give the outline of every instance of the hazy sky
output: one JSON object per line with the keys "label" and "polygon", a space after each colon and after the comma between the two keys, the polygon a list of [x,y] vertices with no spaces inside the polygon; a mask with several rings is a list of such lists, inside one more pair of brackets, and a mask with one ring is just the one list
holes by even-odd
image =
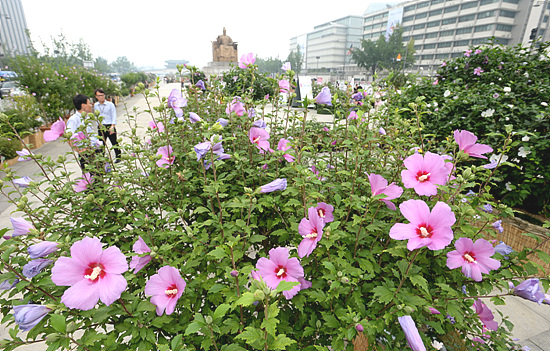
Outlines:
{"label": "hazy sky", "polygon": [[51,46],[50,38],[63,32],[69,41],[77,42],[81,37],[90,47],[93,55],[103,57],[111,62],[119,56],[126,56],[138,66],[164,67],[164,60],[183,59],[202,68],[207,62],[212,61],[212,43],[225,27],[229,36],[238,43],[239,56],[251,52],[261,58],[278,57],[283,61],[288,55],[290,38],[313,30],[314,26],[350,15],[362,15],[370,3],[381,0],[339,0],[335,1],[321,0],[280,0],[268,2],[257,0],[159,0],[152,1],[104,0],[84,1],[72,0],[22,0],[27,23],[36,48],[41,41]]}

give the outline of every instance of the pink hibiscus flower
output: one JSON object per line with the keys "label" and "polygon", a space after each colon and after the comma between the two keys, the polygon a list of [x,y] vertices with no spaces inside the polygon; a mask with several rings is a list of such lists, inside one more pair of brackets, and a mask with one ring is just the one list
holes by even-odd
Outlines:
{"label": "pink hibiscus flower", "polygon": [[167,105],[168,107],[173,109],[176,115],[176,117],[182,117],[183,115],[183,110],[180,108],[187,106],[187,101],[186,99],[182,97],[181,91],[178,89],[173,89],[169,95],[167,101]]}
{"label": "pink hibiscus flower", "polygon": [[280,92],[284,93],[288,93],[290,90],[290,84],[288,80],[280,80],[278,81]]}
{"label": "pink hibiscus flower", "polygon": [[334,212],[334,207],[331,205],[327,204],[323,202],[319,202],[321,203],[317,203],[317,207],[315,209],[317,212],[319,216],[323,221],[324,223],[328,223],[334,221],[333,210]]}
{"label": "pink hibiscus flower", "polygon": [[[291,150],[291,148],[292,147],[288,146],[289,140],[282,138],[284,139],[280,139],[280,140],[278,143],[277,149],[281,151],[284,151]],[[293,162],[295,159],[295,157],[287,153],[286,152],[283,156],[287,162]]]}
{"label": "pink hibiscus flower", "polygon": [[[304,271],[297,258],[289,258],[289,251],[285,248],[280,247],[269,250],[269,259],[264,257],[260,258],[257,263],[256,267],[259,271],[259,273],[269,288],[276,289],[281,281],[294,282],[299,282],[299,279],[304,277]],[[287,299],[290,299],[297,294],[300,289],[300,285],[296,285],[290,290],[282,292]]]}
{"label": "pink hibiscus flower", "polygon": [[164,132],[165,130],[165,128],[162,122],[155,123],[157,122],[154,121],[150,121],[149,120],[148,125],[151,130],[156,130],[160,133]]}
{"label": "pink hibiscus flower", "polygon": [[247,53],[249,54],[243,54],[241,57],[240,61],[238,62],[238,66],[242,69],[244,69],[251,65],[253,65],[255,62],[255,58],[253,54],[251,53]]}
{"label": "pink hibiscus flower", "polygon": [[[134,269],[134,274],[138,273],[141,269],[145,267],[151,260],[151,255],[146,255],[142,257],[138,256],[133,256],[130,265],[130,269]],[[137,241],[133,244],[133,251],[138,254],[142,254],[151,252],[151,250],[140,236],[139,236]]]}
{"label": "pink hibiscus flower", "polygon": [[84,310],[91,310],[100,300],[108,306],[121,297],[122,292],[127,288],[127,283],[122,274],[128,270],[126,258],[117,247],[112,246],[102,251],[100,239],[86,237],[71,246],[71,257],[59,257],[52,269],[52,281],[58,286],[71,286],[64,293],[60,301],[68,307]]}
{"label": "pink hibiscus flower", "polygon": [[74,191],[77,192],[81,192],[87,190],[88,186],[88,185],[92,184],[94,180],[92,175],[89,172],[82,175],[84,176],[80,178],[79,177],[77,182],[74,186]]}
{"label": "pink hibiscus flower", "polygon": [[445,166],[445,160],[440,156],[431,152],[427,152],[424,157],[420,154],[414,154],[405,159],[404,162],[406,169],[401,172],[402,179],[403,183],[406,188],[413,188],[418,195],[432,196],[437,194],[437,186],[446,184],[448,176],[448,170]]}
{"label": "pink hibiscus flower", "polygon": [[478,239],[475,243],[469,238],[459,238],[455,243],[456,250],[447,253],[447,268],[452,269],[462,267],[462,273],[478,282],[482,280],[482,273],[489,274],[490,270],[498,269],[501,265],[499,261],[490,257],[495,254],[495,249],[490,242],[484,239]]}
{"label": "pink hibiscus flower", "polygon": [[58,118],[60,119],[51,125],[50,130],[45,131],[43,137],[46,142],[58,140],[57,139],[64,134],[66,126],[64,121],[60,118]]}
{"label": "pink hibiscus flower", "polygon": [[472,133],[468,131],[464,130],[454,130],[454,136],[455,140],[459,146],[459,149],[463,151],[472,157],[487,159],[487,157],[482,155],[482,154],[486,153],[494,151],[491,147],[485,144],[477,144],[476,142],[478,138]]}
{"label": "pink hibiscus flower", "polygon": [[317,210],[313,207],[308,208],[308,215],[309,219],[303,218],[300,223],[298,228],[299,232],[304,238],[301,242],[298,247],[298,254],[300,258],[310,255],[316,247],[318,242],[321,240],[325,223],[319,216]]}
{"label": "pink hibiscus flower", "polygon": [[175,158],[172,154],[173,150],[170,144],[169,146],[165,146],[158,148],[156,155],[161,155],[161,159],[156,162],[157,166],[160,167],[167,168],[174,163]]}
{"label": "pink hibiscus flower", "polygon": [[370,183],[372,196],[376,196],[382,194],[388,195],[386,198],[380,200],[385,203],[388,208],[392,210],[396,210],[396,205],[389,201],[397,198],[401,196],[403,192],[402,188],[398,186],[393,182],[388,186],[388,183],[386,179],[379,175],[373,173],[368,175],[368,178]]}
{"label": "pink hibiscus flower", "polygon": [[265,129],[254,127],[252,127],[249,132],[249,138],[250,142],[256,145],[256,146],[260,151],[262,153],[266,152],[271,150],[269,141],[267,140],[270,138],[269,131],[268,133]]}
{"label": "pink hibiscus flower", "polygon": [[414,351],[426,351],[426,349],[418,330],[414,321],[410,315],[406,315],[398,318],[398,320],[403,330],[408,344],[410,348]]}
{"label": "pink hibiscus flower", "polygon": [[498,329],[498,323],[494,320],[494,316],[490,309],[479,299],[474,303],[474,307],[478,315],[484,326],[484,328],[495,331]]}
{"label": "pink hibiscus flower", "polygon": [[181,297],[186,286],[186,283],[177,269],[170,266],[165,266],[159,269],[158,274],[153,275],[148,281],[144,291],[146,295],[152,295],[151,303],[156,305],[156,312],[158,316],[161,316],[165,311],[168,316],[173,313],[178,300]]}
{"label": "pink hibiscus flower", "polygon": [[389,236],[394,239],[399,240],[408,240],[407,247],[410,251],[426,246],[431,250],[441,250],[450,244],[453,238],[453,233],[451,226],[455,223],[456,219],[454,214],[449,206],[442,202],[437,202],[431,212],[428,206],[424,201],[411,199],[402,203],[399,207],[405,218],[411,222],[409,224],[397,223],[390,230]]}
{"label": "pink hibiscus flower", "polygon": [[31,229],[35,229],[33,225],[22,217],[10,217],[11,222],[13,227],[13,236],[28,235]]}
{"label": "pink hibiscus flower", "polygon": [[245,108],[243,104],[240,100],[240,97],[236,97],[231,101],[233,102],[228,103],[227,107],[226,108],[226,112],[229,116],[233,111],[238,116],[243,116],[244,112],[245,112]]}

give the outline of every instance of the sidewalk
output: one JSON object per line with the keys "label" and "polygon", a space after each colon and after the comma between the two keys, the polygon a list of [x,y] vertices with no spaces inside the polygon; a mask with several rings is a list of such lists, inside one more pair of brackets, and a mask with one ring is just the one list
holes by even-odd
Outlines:
{"label": "sidewalk", "polygon": [[[512,334],[522,346],[528,346],[533,351],[550,351],[550,305],[541,305],[513,296],[505,297],[506,305],[500,306],[494,306],[488,299],[484,300],[494,313],[496,320],[501,321],[498,311],[505,315],[509,316],[509,320],[515,325]],[[132,114],[135,106],[140,112],[150,108],[141,94],[119,102],[117,109],[117,129],[120,139],[125,142],[129,141],[121,134],[130,130],[126,109]],[[15,212],[16,206],[9,203],[4,196],[0,194],[0,228],[12,228],[9,216],[19,217],[24,214]],[[32,151],[55,159],[60,155],[70,151],[68,144],[58,141],[46,143],[41,147]],[[40,177],[35,176],[41,172],[34,162],[19,162],[11,167],[19,176],[28,176],[37,181]],[[147,124],[152,119],[148,113],[142,113],[137,115],[137,124],[141,128],[139,134],[144,136]],[[313,110],[308,111],[308,120],[316,120],[320,122],[332,123],[332,115],[319,115]],[[172,89],[180,87],[179,83],[161,84],[159,89],[161,96],[168,96]],[[46,344],[35,344],[16,349],[24,351],[42,351],[47,349]],[[68,169],[75,172],[80,177],[80,170],[72,155]],[[0,339],[9,338],[8,331],[4,326],[0,326]],[[158,100],[152,99],[153,106],[158,106]],[[0,171],[0,179],[5,175]]]}

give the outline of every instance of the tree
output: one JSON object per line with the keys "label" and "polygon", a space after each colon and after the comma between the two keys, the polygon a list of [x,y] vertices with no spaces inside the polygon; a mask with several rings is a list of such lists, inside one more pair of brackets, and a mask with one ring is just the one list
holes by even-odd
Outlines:
{"label": "tree", "polygon": [[106,59],[102,57],[97,57],[94,62],[94,67],[98,72],[103,73],[110,73],[112,69],[107,60],[108,59]]}
{"label": "tree", "polygon": [[300,50],[299,44],[298,46],[297,44],[295,52],[294,50],[290,52],[287,58],[287,61],[291,63],[291,68],[298,74],[300,73],[303,63],[304,59],[304,55]]}
{"label": "tree", "polygon": [[271,58],[271,57],[267,59],[258,58],[257,57],[255,62],[258,67],[258,70],[262,73],[269,73],[267,74],[274,73],[280,73],[282,72],[281,68],[283,64],[283,63],[280,59],[276,58]]}
{"label": "tree", "polygon": [[118,57],[115,61],[111,63],[111,66],[115,72],[125,74],[123,73],[134,72],[138,71],[134,64],[130,61],[128,59],[126,56],[120,56],[122,57]]}
{"label": "tree", "polygon": [[[410,66],[414,63],[414,43],[411,39],[405,48],[402,41],[403,28],[396,28],[386,41],[385,36],[380,36],[377,41],[365,40],[361,40],[361,49],[353,49],[351,53],[352,60],[356,62],[358,66],[367,69],[373,76],[377,72],[384,69],[392,71],[398,71],[402,69],[403,65]],[[396,59],[401,54],[401,60]]]}

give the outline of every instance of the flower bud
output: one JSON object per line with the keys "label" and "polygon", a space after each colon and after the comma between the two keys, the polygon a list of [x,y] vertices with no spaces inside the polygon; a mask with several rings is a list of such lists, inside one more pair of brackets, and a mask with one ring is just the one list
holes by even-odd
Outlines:
{"label": "flower bud", "polygon": [[364,326],[363,328],[362,324],[357,324],[356,326],[356,330],[361,333],[364,331]]}
{"label": "flower bud", "polygon": [[140,81],[137,85],[140,89],[144,89],[145,87],[143,83],[141,82]]}
{"label": "flower bud", "polygon": [[414,311],[414,309],[413,308],[409,306],[405,306],[403,309],[404,312],[408,314],[412,314]]}
{"label": "flower bud", "polygon": [[213,321],[211,316],[207,315],[206,317],[205,315],[205,320],[206,324],[211,324],[212,322]]}
{"label": "flower bud", "polygon": [[86,196],[86,201],[89,202],[93,202],[94,200],[94,195],[92,194],[90,194]]}
{"label": "flower bud", "polygon": [[254,294],[254,298],[258,299],[259,300],[263,300],[265,297],[265,295],[263,291],[261,290],[256,290]]}
{"label": "flower bud", "polygon": [[322,325],[321,321],[319,320],[317,320],[316,323],[316,328],[320,329]]}
{"label": "flower bud", "polygon": [[239,274],[239,272],[235,270],[232,270],[230,274],[231,274],[231,276],[236,278]]}
{"label": "flower bud", "polygon": [[76,330],[77,324],[75,322],[71,322],[67,324],[66,329],[67,332],[70,333]]}
{"label": "flower bud", "polygon": [[100,110],[98,109],[94,111],[94,113],[95,117],[99,117],[100,113]]}
{"label": "flower bud", "polygon": [[52,334],[48,334],[46,337],[47,340],[53,342],[59,340],[60,336],[59,334],[55,333],[50,333]]}

